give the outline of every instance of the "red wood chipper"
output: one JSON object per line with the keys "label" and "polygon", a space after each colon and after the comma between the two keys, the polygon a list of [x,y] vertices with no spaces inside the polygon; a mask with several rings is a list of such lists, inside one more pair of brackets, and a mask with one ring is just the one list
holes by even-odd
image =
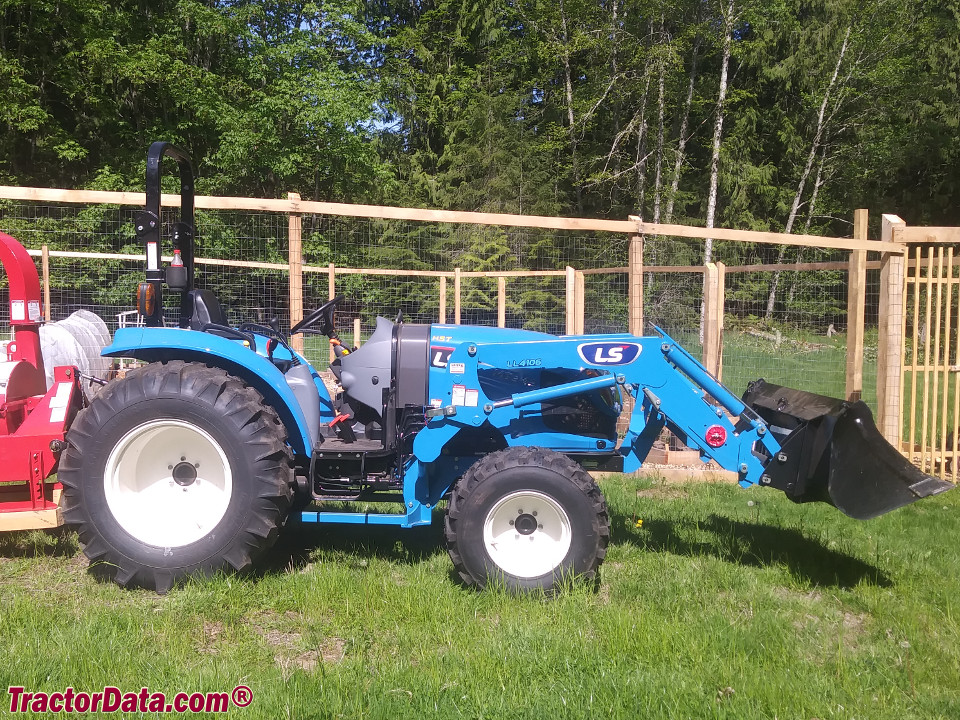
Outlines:
{"label": "red wood chipper", "polygon": [[18,530],[55,527],[61,524],[58,508],[61,485],[50,480],[56,471],[61,452],[65,447],[65,434],[84,401],[78,368],[66,366],[55,368],[53,384],[47,388],[39,331],[42,319],[40,285],[36,266],[25,248],[13,237],[0,232],[0,258],[9,283],[9,310],[13,339],[7,344],[5,357],[0,364],[0,530]]}

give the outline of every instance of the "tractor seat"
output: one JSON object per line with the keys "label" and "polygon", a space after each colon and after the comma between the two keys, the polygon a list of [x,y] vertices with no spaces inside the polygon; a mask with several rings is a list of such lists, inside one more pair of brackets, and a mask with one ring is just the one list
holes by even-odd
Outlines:
{"label": "tractor seat", "polygon": [[222,326],[228,326],[228,320],[217,299],[212,291],[204,289],[194,289],[183,295],[181,306],[179,326],[183,328],[189,328],[195,330],[205,330],[209,325]]}

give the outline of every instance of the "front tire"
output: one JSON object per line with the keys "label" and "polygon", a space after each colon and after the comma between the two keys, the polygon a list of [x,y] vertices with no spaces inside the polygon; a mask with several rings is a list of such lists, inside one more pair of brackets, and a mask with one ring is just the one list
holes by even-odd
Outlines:
{"label": "front tire", "polygon": [[468,585],[483,587],[492,582],[502,582],[508,590],[516,592],[537,591],[554,592],[564,580],[575,577],[593,579],[605,555],[609,539],[609,518],[602,493],[586,471],[564,455],[542,448],[514,447],[488,455],[471,467],[453,488],[445,522],[445,535],[449,554],[460,577]]}
{"label": "front tire", "polygon": [[209,575],[221,570],[245,571],[263,551],[273,544],[290,507],[293,494],[293,461],[282,422],[257,392],[222,370],[195,363],[175,362],[150,364],[109,385],[77,418],[68,435],[68,447],[61,460],[58,478],[64,486],[63,516],[66,523],[76,528],[90,562],[123,586],[137,585],[165,592],[174,582],[188,575]]}

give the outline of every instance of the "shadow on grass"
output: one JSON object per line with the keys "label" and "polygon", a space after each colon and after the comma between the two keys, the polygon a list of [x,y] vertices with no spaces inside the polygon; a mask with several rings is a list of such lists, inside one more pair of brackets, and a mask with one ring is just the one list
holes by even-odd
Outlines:
{"label": "shadow on grass", "polygon": [[80,549],[76,533],[61,527],[46,530],[31,530],[0,533],[0,557],[9,558],[72,557],[78,554]]}
{"label": "shadow on grass", "polygon": [[444,550],[443,523],[443,513],[438,511],[434,513],[432,525],[406,529],[395,526],[375,525],[349,525],[294,523],[283,530],[275,545],[258,563],[253,573],[254,577],[300,570],[311,562],[311,555],[318,550],[341,554],[346,562],[362,563],[371,557],[411,565],[421,562]]}
{"label": "shadow on grass", "polygon": [[[796,576],[818,586],[853,587],[862,582],[882,587],[892,586],[892,581],[880,569],[855,557],[833,550],[793,529],[759,523],[748,523],[712,514],[701,520],[656,520],[644,521],[642,529],[628,534],[616,533],[613,539],[614,544],[632,544],[645,550],[693,557],[710,556],[728,562],[755,567],[784,566]],[[628,516],[613,516],[616,527],[628,526],[633,522]]]}

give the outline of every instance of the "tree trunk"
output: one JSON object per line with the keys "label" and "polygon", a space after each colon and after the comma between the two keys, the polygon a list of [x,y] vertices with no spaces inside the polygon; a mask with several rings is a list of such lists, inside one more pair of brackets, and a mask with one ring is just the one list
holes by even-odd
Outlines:
{"label": "tree trunk", "polygon": [[[731,54],[732,32],[734,8],[734,1],[730,0],[724,16],[724,32],[722,62],[712,146],[710,181],[706,214],[706,228],[713,228],[714,224],[717,200],[719,161],[726,96],[727,92],[729,63]],[[713,238],[707,238],[705,242],[704,255],[704,265],[712,260]]]}
{"label": "tree trunk", "polygon": [[[664,101],[666,64],[663,51],[659,59],[658,93],[658,132],[655,165],[654,199],[653,218],[653,223],[660,223],[660,217],[663,149],[664,141],[664,127],[665,105]],[[666,40],[664,18],[662,13],[660,24],[660,41],[662,45]]]}
{"label": "tree trunk", "polygon": [[[825,138],[822,149],[815,179],[804,228],[805,234],[809,232],[815,212],[816,203],[820,189],[826,181],[823,174],[827,152],[829,146],[828,139]],[[794,299],[797,287],[797,279],[800,273],[793,273],[794,278],[789,290],[787,302],[787,308],[791,307]],[[803,248],[798,249],[796,260],[798,264],[802,262]]]}
{"label": "tree trunk", "polygon": [[[806,163],[800,177],[791,209],[787,221],[784,232],[789,234],[792,230],[800,206],[805,185],[814,164],[827,125],[826,112],[832,90],[836,83],[852,29],[852,25],[849,25],[846,32],[838,57],[833,74],[826,89],[819,110],[815,135],[808,154]],[[769,320],[772,316],[776,301],[776,297],[781,273],[777,270],[771,284],[766,307],[765,319]],[[786,247],[781,247],[777,261],[779,265],[783,260]]]}
{"label": "tree trunk", "polygon": [[[618,74],[618,53],[619,33],[618,22],[619,0],[612,0],[611,5],[610,44],[610,77],[611,85],[615,82]],[[614,131],[614,137],[618,137],[622,129],[621,102],[614,102],[612,106],[612,122]],[[619,171],[618,155],[614,163],[614,175]]]}
{"label": "tree trunk", "polygon": [[687,93],[680,128],[670,192],[668,196],[667,205],[664,219],[664,223],[670,224],[673,214],[675,201],[678,190],[687,139],[690,112],[694,91],[697,68],[698,54],[700,42],[700,35],[696,36],[692,50],[691,66]]}
{"label": "tree trunk", "polygon": [[582,215],[582,189],[580,181],[578,150],[578,142],[575,130],[575,116],[573,100],[572,75],[570,60],[569,43],[570,43],[563,0],[559,1],[559,6],[563,35],[563,47],[562,60],[564,68],[565,89],[571,148],[571,157],[573,180],[576,196],[577,213]]}
{"label": "tree trunk", "polygon": [[[734,8],[734,1],[730,0],[724,16],[724,30],[722,63],[712,147],[710,181],[706,214],[706,229],[714,228],[714,224],[717,200],[719,161],[726,96],[727,92],[729,63],[731,54],[732,32]],[[710,263],[712,257],[713,238],[706,238],[704,246],[704,264]],[[699,338],[702,345],[704,338],[704,306],[702,301],[700,317]],[[705,272],[704,277],[703,294],[705,298],[707,290],[707,280]]]}
{"label": "tree trunk", "polygon": [[647,128],[646,109],[650,80],[649,63],[645,69],[645,81],[640,110],[640,126],[638,131],[635,166],[637,174],[637,211],[642,218],[645,198],[646,177],[645,173],[646,157],[646,140]]}
{"label": "tree trunk", "polygon": [[815,207],[819,192],[825,181],[823,174],[827,153],[828,145],[827,138],[825,138],[821,152],[814,184],[804,228],[804,233],[809,233],[815,211]]}

